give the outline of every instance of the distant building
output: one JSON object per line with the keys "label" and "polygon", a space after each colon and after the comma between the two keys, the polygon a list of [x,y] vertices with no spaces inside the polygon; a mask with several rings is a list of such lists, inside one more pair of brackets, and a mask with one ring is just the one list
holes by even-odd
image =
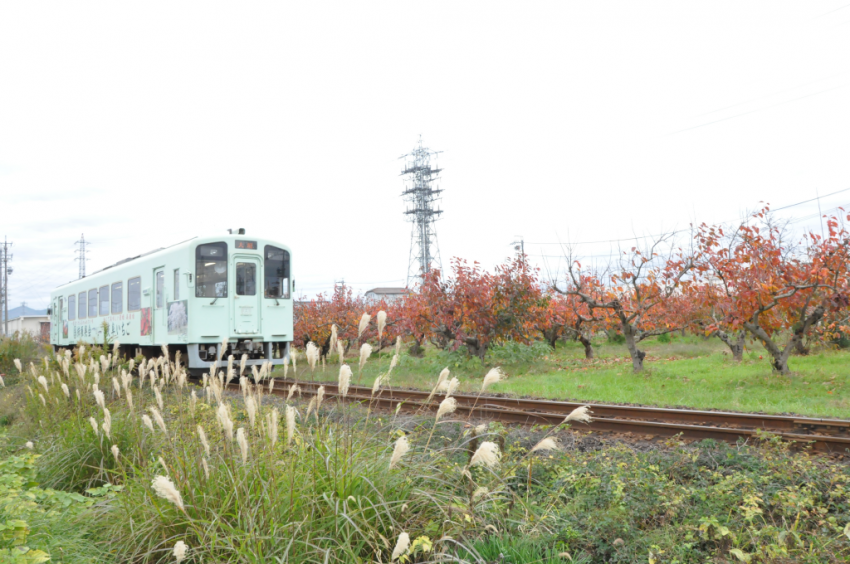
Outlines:
{"label": "distant building", "polygon": [[[49,333],[49,319],[46,310],[39,310],[22,306],[20,306],[9,310],[8,331],[9,335],[13,335],[17,332],[26,332],[36,338],[40,338],[43,332],[43,324],[47,324]],[[0,334],[4,332],[5,324],[0,318]]]}
{"label": "distant building", "polygon": [[8,324],[9,335],[13,335],[17,332],[21,333],[25,332],[36,338],[40,338],[42,334],[42,324],[45,323],[49,325],[49,317],[46,315],[24,315],[12,318],[10,313],[10,318]]}
{"label": "distant building", "polygon": [[407,295],[410,291],[406,288],[390,287],[384,287],[380,288],[374,288],[366,292],[364,296],[367,301],[374,302],[380,301],[382,298],[386,303],[391,303]]}

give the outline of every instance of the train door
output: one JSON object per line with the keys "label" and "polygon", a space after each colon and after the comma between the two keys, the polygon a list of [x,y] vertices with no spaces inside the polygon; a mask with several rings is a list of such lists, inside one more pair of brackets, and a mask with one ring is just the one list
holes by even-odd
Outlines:
{"label": "train door", "polygon": [[154,270],[154,290],[152,314],[152,325],[153,343],[157,345],[167,344],[167,313],[165,289],[165,270],[163,266]]}
{"label": "train door", "polygon": [[235,255],[233,259],[236,282],[235,287],[233,320],[235,325],[234,330],[236,334],[254,334],[260,332],[260,309],[261,291],[259,287],[262,279],[260,270],[261,266],[259,258],[255,256]]}
{"label": "train door", "polygon": [[61,310],[62,298],[56,298],[53,303],[51,325],[51,337],[54,344],[60,344],[61,333],[62,329],[62,312]]}

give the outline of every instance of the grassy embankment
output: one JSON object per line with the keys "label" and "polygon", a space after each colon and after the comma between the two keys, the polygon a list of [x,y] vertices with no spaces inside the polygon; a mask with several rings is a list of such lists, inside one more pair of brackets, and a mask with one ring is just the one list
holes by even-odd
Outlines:
{"label": "grassy embankment", "polygon": [[[791,413],[803,415],[850,418],[850,351],[820,350],[806,356],[793,356],[789,363],[794,374],[783,377],[773,371],[760,345],[751,344],[740,363],[734,362],[721,341],[688,336],[674,338],[668,343],[649,340],[641,345],[648,354],[644,373],[634,374],[625,346],[604,341],[595,342],[596,359],[585,360],[582,347],[574,343],[559,343],[556,352],[541,342],[529,347],[518,345],[496,348],[482,364],[476,358],[470,359],[461,351],[449,354],[429,347],[424,358],[412,358],[403,348],[400,365],[392,372],[392,385],[430,389],[443,367],[448,366],[461,382],[461,391],[477,392],[488,367],[501,366],[508,375],[506,380],[489,388],[488,392],[546,398],[752,412]],[[387,371],[392,351],[385,348],[382,353],[372,355],[358,381],[370,386],[377,375]],[[315,379],[334,380],[337,374],[336,355],[332,355],[325,371],[317,369]],[[311,378],[303,354],[298,369],[299,378]],[[348,362],[357,367],[356,351],[352,350]]]}
{"label": "grassy embankment", "polygon": [[[781,443],[767,437],[763,446],[732,447],[707,441],[696,446],[675,443],[642,452],[625,446],[577,448],[570,427],[509,430],[497,424],[476,432],[448,411],[437,424],[432,414],[420,418],[367,416],[365,410],[327,400],[316,415],[307,416],[305,404],[261,395],[261,388],[245,385],[242,395],[200,390],[160,364],[152,379],[122,378],[123,366],[98,368],[99,350],[94,361],[84,359],[85,367],[51,365],[8,378],[0,403],[0,561],[20,563],[55,562],[176,563],[175,546],[186,543],[185,562],[458,562],[589,563],[614,562],[699,563],[712,561],[787,562],[846,562],[850,554],[850,467],[821,458],[789,454]],[[395,445],[404,435],[410,449],[392,463]],[[558,439],[559,446],[531,452],[546,437]]]}

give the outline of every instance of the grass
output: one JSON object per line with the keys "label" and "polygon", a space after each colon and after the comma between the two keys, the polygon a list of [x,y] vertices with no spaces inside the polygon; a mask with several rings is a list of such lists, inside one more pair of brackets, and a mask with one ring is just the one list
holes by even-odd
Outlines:
{"label": "grass", "polygon": [[[130,377],[124,384],[121,397],[108,393],[103,408],[95,403],[94,385],[120,378],[120,367],[96,377],[93,363],[84,375],[53,362],[48,372],[21,375],[5,392],[15,399],[0,403],[0,416],[14,415],[0,433],[0,561],[17,563],[54,562],[175,563],[174,546],[181,541],[189,547],[185,562],[260,563],[466,562],[471,563],[643,562],[846,562],[850,554],[850,466],[824,458],[790,454],[783,443],[765,434],[761,444],[735,447],[708,441],[692,446],[669,440],[667,445],[643,451],[625,444],[577,448],[576,441],[590,442],[565,426],[523,429],[492,423],[482,432],[447,414],[437,425],[433,418],[379,414],[330,400],[308,418],[303,403],[262,395],[263,387],[244,382],[242,395],[184,383],[175,366],[156,382],[162,389],[161,407],[149,384]],[[390,469],[393,443],[405,435],[412,449]],[[284,417],[276,426],[274,413],[294,408],[301,412],[291,436]],[[498,447],[499,461],[475,466],[473,452]],[[141,415],[161,408],[166,429],[143,425]],[[229,420],[248,439],[246,452],[226,433]],[[542,438],[557,438],[562,448],[531,453]],[[398,560],[390,557],[402,532],[412,541]],[[100,423],[111,419],[110,432],[91,429],[89,417]],[[171,483],[171,493],[154,484]],[[196,429],[205,428],[206,446]],[[518,349],[496,354],[526,354]],[[133,392],[133,408],[125,399]]]}
{"label": "grass", "polygon": [[[811,416],[847,418],[850,413],[850,352],[823,349],[806,356],[792,356],[790,363],[793,373],[789,376],[782,376],[772,371],[766,355],[758,344],[747,350],[741,363],[735,363],[721,341],[689,336],[673,338],[669,343],[648,340],[642,347],[648,354],[644,372],[634,375],[625,346],[604,341],[595,342],[596,360],[585,360],[582,347],[574,343],[559,343],[556,352],[540,342],[530,347],[512,345],[495,349],[483,364],[475,358],[469,359],[462,352],[447,353],[429,348],[424,358],[415,358],[403,353],[399,367],[392,372],[392,385],[431,389],[443,366],[448,366],[461,382],[460,391],[476,393],[489,366],[501,365],[509,377],[488,389],[488,392],[566,400],[621,403],[751,412],[788,413]],[[385,349],[380,355],[372,355],[358,383],[371,384],[377,374],[387,371],[391,352]],[[336,379],[337,364],[331,362],[326,371],[317,370],[314,378],[329,380]],[[299,366],[299,378],[310,378],[309,371]]]}

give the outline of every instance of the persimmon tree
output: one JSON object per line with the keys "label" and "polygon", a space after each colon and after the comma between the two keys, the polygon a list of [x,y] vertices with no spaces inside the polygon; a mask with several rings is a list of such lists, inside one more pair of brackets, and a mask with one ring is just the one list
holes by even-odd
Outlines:
{"label": "persimmon tree", "polygon": [[718,318],[708,329],[731,331],[739,335],[743,329],[760,341],[770,355],[772,367],[781,374],[789,374],[788,358],[794,350],[805,352],[804,341],[807,334],[821,322],[828,313],[846,309],[846,298],[843,293],[847,283],[850,237],[837,217],[827,217],[828,235],[808,234],[803,237],[800,246],[791,245],[779,227],[769,221],[769,207],[764,207],[728,234],[721,226],[701,225],[696,239],[701,252],[701,270],[705,275],[705,284],[712,285],[712,305],[719,311]]}
{"label": "persimmon tree", "polygon": [[321,355],[327,355],[329,351],[332,325],[336,324],[338,328],[338,338],[345,341],[349,344],[356,341],[358,336],[358,325],[362,314],[367,308],[362,296],[354,294],[352,289],[344,284],[335,285],[332,295],[327,297],[323,294],[319,294],[312,300],[301,300],[294,310],[294,338],[297,346],[305,346],[307,342],[313,341],[321,350]]}
{"label": "persimmon tree", "polygon": [[541,334],[546,342],[554,349],[558,338],[570,338],[583,344],[586,359],[594,359],[594,352],[592,341],[592,336],[596,331],[607,327],[607,310],[601,309],[593,309],[575,295],[563,295],[549,289],[545,299],[545,308],[541,315],[536,316],[536,328]]}
{"label": "persimmon tree", "polygon": [[464,346],[469,354],[483,359],[491,345],[511,340],[528,343],[538,318],[544,314],[545,301],[536,271],[523,258],[511,259],[496,268],[494,273],[487,272],[475,261],[471,266],[464,260],[456,258],[452,260],[451,276],[444,279],[435,271],[424,276],[418,291],[419,297],[409,302],[406,311],[413,311],[416,318],[405,320],[407,334],[427,335],[435,345],[446,349]]}
{"label": "persimmon tree", "polygon": [[633,247],[628,251],[623,251],[618,262],[610,267],[609,276],[610,284],[604,284],[601,277],[585,271],[580,262],[568,254],[568,266],[566,283],[560,287],[556,281],[552,285],[553,289],[561,294],[577,297],[592,310],[602,309],[608,310],[613,318],[613,325],[622,332],[630,355],[635,373],[643,370],[646,353],[638,348],[639,343],[649,337],[668,333],[680,328],[668,315],[670,303],[679,289],[692,282],[684,278],[695,268],[694,257],[679,250],[668,250],[666,258],[660,257],[661,249],[669,245],[672,235],[664,235],[650,242],[644,250]]}

